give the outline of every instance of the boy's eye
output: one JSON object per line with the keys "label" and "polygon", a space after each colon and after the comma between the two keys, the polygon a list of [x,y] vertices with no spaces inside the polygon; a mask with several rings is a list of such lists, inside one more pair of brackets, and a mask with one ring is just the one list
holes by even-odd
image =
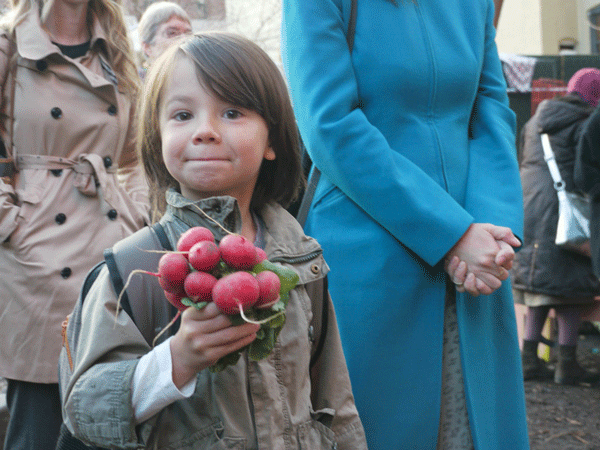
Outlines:
{"label": "boy's eye", "polygon": [[174,115],[175,120],[181,121],[185,121],[190,119],[191,118],[191,114],[187,112],[179,112]]}
{"label": "boy's eye", "polygon": [[226,111],[224,115],[227,119],[234,119],[238,118],[242,116],[242,113],[239,111],[234,109],[230,109]]}

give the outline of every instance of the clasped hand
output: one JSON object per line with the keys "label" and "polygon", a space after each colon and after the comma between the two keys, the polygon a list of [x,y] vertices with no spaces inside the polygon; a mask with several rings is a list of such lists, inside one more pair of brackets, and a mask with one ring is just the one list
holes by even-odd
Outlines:
{"label": "clasped hand", "polygon": [[522,245],[509,228],[497,226],[492,224],[473,223],[461,238],[447,254],[445,262],[445,269],[456,286],[458,292],[467,292],[475,297],[481,294],[489,295],[501,286],[502,282],[508,278],[515,254],[514,248]]}

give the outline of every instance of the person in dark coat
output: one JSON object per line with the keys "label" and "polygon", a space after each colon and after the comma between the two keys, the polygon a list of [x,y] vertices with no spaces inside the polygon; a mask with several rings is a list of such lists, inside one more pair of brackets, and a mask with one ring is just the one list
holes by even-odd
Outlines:
{"label": "person in dark coat", "polygon": [[591,199],[590,238],[592,266],[596,277],[600,279],[600,107],[597,107],[586,122],[582,130],[576,153],[574,179],[576,187],[589,195]]}
{"label": "person in dark coat", "polygon": [[558,325],[558,359],[553,376],[556,384],[577,384],[594,382],[598,376],[583,369],[577,362],[575,356],[581,317],[581,307],[592,303],[595,296],[600,294],[600,282],[593,272],[589,256],[555,246],[558,216],[558,198],[544,154],[540,134],[548,133],[559,171],[568,191],[573,191],[577,189],[574,183],[574,169],[576,148],[583,126],[600,99],[600,70],[586,68],[576,72],[568,83],[567,96],[543,101],[532,118],[525,124],[521,137],[520,173],[524,192],[524,241],[521,250],[516,254],[512,271],[512,276],[515,302],[527,305],[522,356],[524,379],[530,379],[551,377],[552,373],[538,357],[537,352],[543,326],[550,309],[555,309]]}

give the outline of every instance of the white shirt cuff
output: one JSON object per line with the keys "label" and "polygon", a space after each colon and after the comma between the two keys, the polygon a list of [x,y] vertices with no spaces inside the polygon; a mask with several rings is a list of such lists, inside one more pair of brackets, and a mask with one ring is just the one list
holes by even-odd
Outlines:
{"label": "white shirt cuff", "polygon": [[136,423],[140,423],[148,419],[173,402],[189,397],[194,393],[196,385],[196,376],[179,391],[173,382],[172,375],[172,362],[169,338],[165,341],[140,358],[135,370],[132,381],[132,402]]}

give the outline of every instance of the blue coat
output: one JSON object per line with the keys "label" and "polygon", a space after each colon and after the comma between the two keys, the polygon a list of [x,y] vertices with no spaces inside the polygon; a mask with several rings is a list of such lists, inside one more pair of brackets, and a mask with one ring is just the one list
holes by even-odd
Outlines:
{"label": "blue coat", "polygon": [[[323,171],[306,224],[306,233],[319,239],[331,269],[330,284],[358,408],[371,450],[435,450],[440,412],[443,318],[446,279],[442,259],[474,221],[510,227],[518,237],[522,234],[522,199],[515,147],[515,116],[508,106],[506,88],[494,40],[493,0],[397,0],[398,7],[385,0],[359,0],[354,49],[350,55],[345,38],[351,0],[283,0],[283,57],[299,127],[313,161]],[[458,293],[457,310],[468,413],[476,449],[528,449],[522,374],[510,282],[506,281],[494,295],[475,297]]]}

